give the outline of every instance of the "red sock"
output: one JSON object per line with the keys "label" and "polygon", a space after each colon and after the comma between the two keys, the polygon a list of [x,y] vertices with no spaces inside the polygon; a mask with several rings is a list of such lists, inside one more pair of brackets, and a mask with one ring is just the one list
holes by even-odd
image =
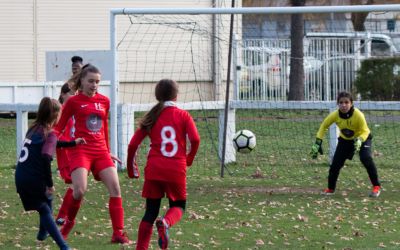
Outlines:
{"label": "red sock", "polygon": [[122,206],[122,198],[120,197],[110,197],[109,200],[109,211],[113,229],[113,233],[116,234],[114,233],[122,234],[124,227],[124,210]]}
{"label": "red sock", "polygon": [[65,218],[67,215],[69,208],[71,201],[72,203],[73,195],[73,189],[69,187],[66,192],[63,198],[63,201],[59,210],[58,214],[56,218]]}
{"label": "red sock", "polygon": [[169,208],[164,217],[164,220],[168,223],[169,227],[171,227],[179,221],[183,215],[183,209],[179,207],[172,207],[170,208]]}
{"label": "red sock", "polygon": [[137,241],[136,250],[146,250],[148,249],[152,234],[153,226],[154,225],[150,223],[142,220],[139,226],[138,233],[138,237]]}
{"label": "red sock", "polygon": [[81,205],[81,198],[80,200],[76,200],[76,199],[72,197],[72,200],[71,198],[70,203],[67,212],[67,217],[69,221],[74,221],[79,210]]}

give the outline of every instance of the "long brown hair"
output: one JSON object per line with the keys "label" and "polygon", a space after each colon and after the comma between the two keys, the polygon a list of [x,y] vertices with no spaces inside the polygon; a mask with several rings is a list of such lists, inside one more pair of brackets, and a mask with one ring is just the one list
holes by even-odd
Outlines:
{"label": "long brown hair", "polygon": [[40,102],[36,118],[32,125],[30,126],[30,130],[31,129],[40,125],[44,127],[46,136],[57,119],[59,114],[61,111],[61,104],[55,99],[48,97],[43,97]]}
{"label": "long brown hair", "polygon": [[72,76],[68,81],[68,82],[72,83],[71,89],[74,91],[78,91],[81,87],[81,79],[83,79],[89,72],[92,73],[101,74],[100,70],[96,67],[95,66],[90,64],[87,64],[83,66],[80,71]]}
{"label": "long brown hair", "polygon": [[68,82],[67,82],[62,85],[60,94],[58,100],[62,105],[64,102],[62,95],[71,92],[71,89]]}
{"label": "long brown hair", "polygon": [[164,107],[164,102],[172,100],[176,98],[178,93],[178,84],[174,80],[168,79],[161,79],[157,84],[155,88],[155,96],[158,102],[149,112],[148,111],[139,123],[140,129],[145,129],[149,133],[152,127],[153,127],[159,116]]}

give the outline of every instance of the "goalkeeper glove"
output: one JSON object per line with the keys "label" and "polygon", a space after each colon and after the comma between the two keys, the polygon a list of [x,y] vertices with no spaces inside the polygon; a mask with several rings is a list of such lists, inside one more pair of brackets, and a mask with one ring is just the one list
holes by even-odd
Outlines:
{"label": "goalkeeper glove", "polygon": [[312,145],[310,154],[313,159],[316,159],[318,155],[318,153],[322,155],[323,154],[322,143],[322,139],[317,138],[314,144]]}
{"label": "goalkeeper glove", "polygon": [[354,148],[355,152],[359,152],[361,148],[362,144],[362,142],[361,138],[357,137],[359,138],[354,139]]}

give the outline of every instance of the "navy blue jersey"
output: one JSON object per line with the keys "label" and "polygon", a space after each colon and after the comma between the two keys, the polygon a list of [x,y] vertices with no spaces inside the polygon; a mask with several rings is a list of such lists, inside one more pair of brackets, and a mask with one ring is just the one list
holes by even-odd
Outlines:
{"label": "navy blue jersey", "polygon": [[[43,126],[36,126],[28,130],[18,161],[16,172],[16,179],[25,180],[20,184],[24,186],[23,182],[33,184],[35,182],[39,185],[44,185],[51,188],[53,185],[51,173],[51,168],[49,163],[51,160],[55,152],[57,141],[57,136],[51,131],[46,137]],[[17,185],[17,192],[19,187],[20,185]]]}

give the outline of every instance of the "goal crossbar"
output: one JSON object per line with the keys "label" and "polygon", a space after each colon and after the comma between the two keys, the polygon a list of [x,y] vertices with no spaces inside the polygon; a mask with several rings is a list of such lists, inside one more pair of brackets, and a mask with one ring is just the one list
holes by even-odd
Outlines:
{"label": "goal crossbar", "polygon": [[112,15],[127,14],[288,14],[311,13],[323,13],[340,12],[344,13],[355,12],[389,11],[400,11],[400,4],[387,4],[383,5],[362,5],[340,6],[310,6],[288,7],[252,7],[230,8],[118,8],[110,10]]}

